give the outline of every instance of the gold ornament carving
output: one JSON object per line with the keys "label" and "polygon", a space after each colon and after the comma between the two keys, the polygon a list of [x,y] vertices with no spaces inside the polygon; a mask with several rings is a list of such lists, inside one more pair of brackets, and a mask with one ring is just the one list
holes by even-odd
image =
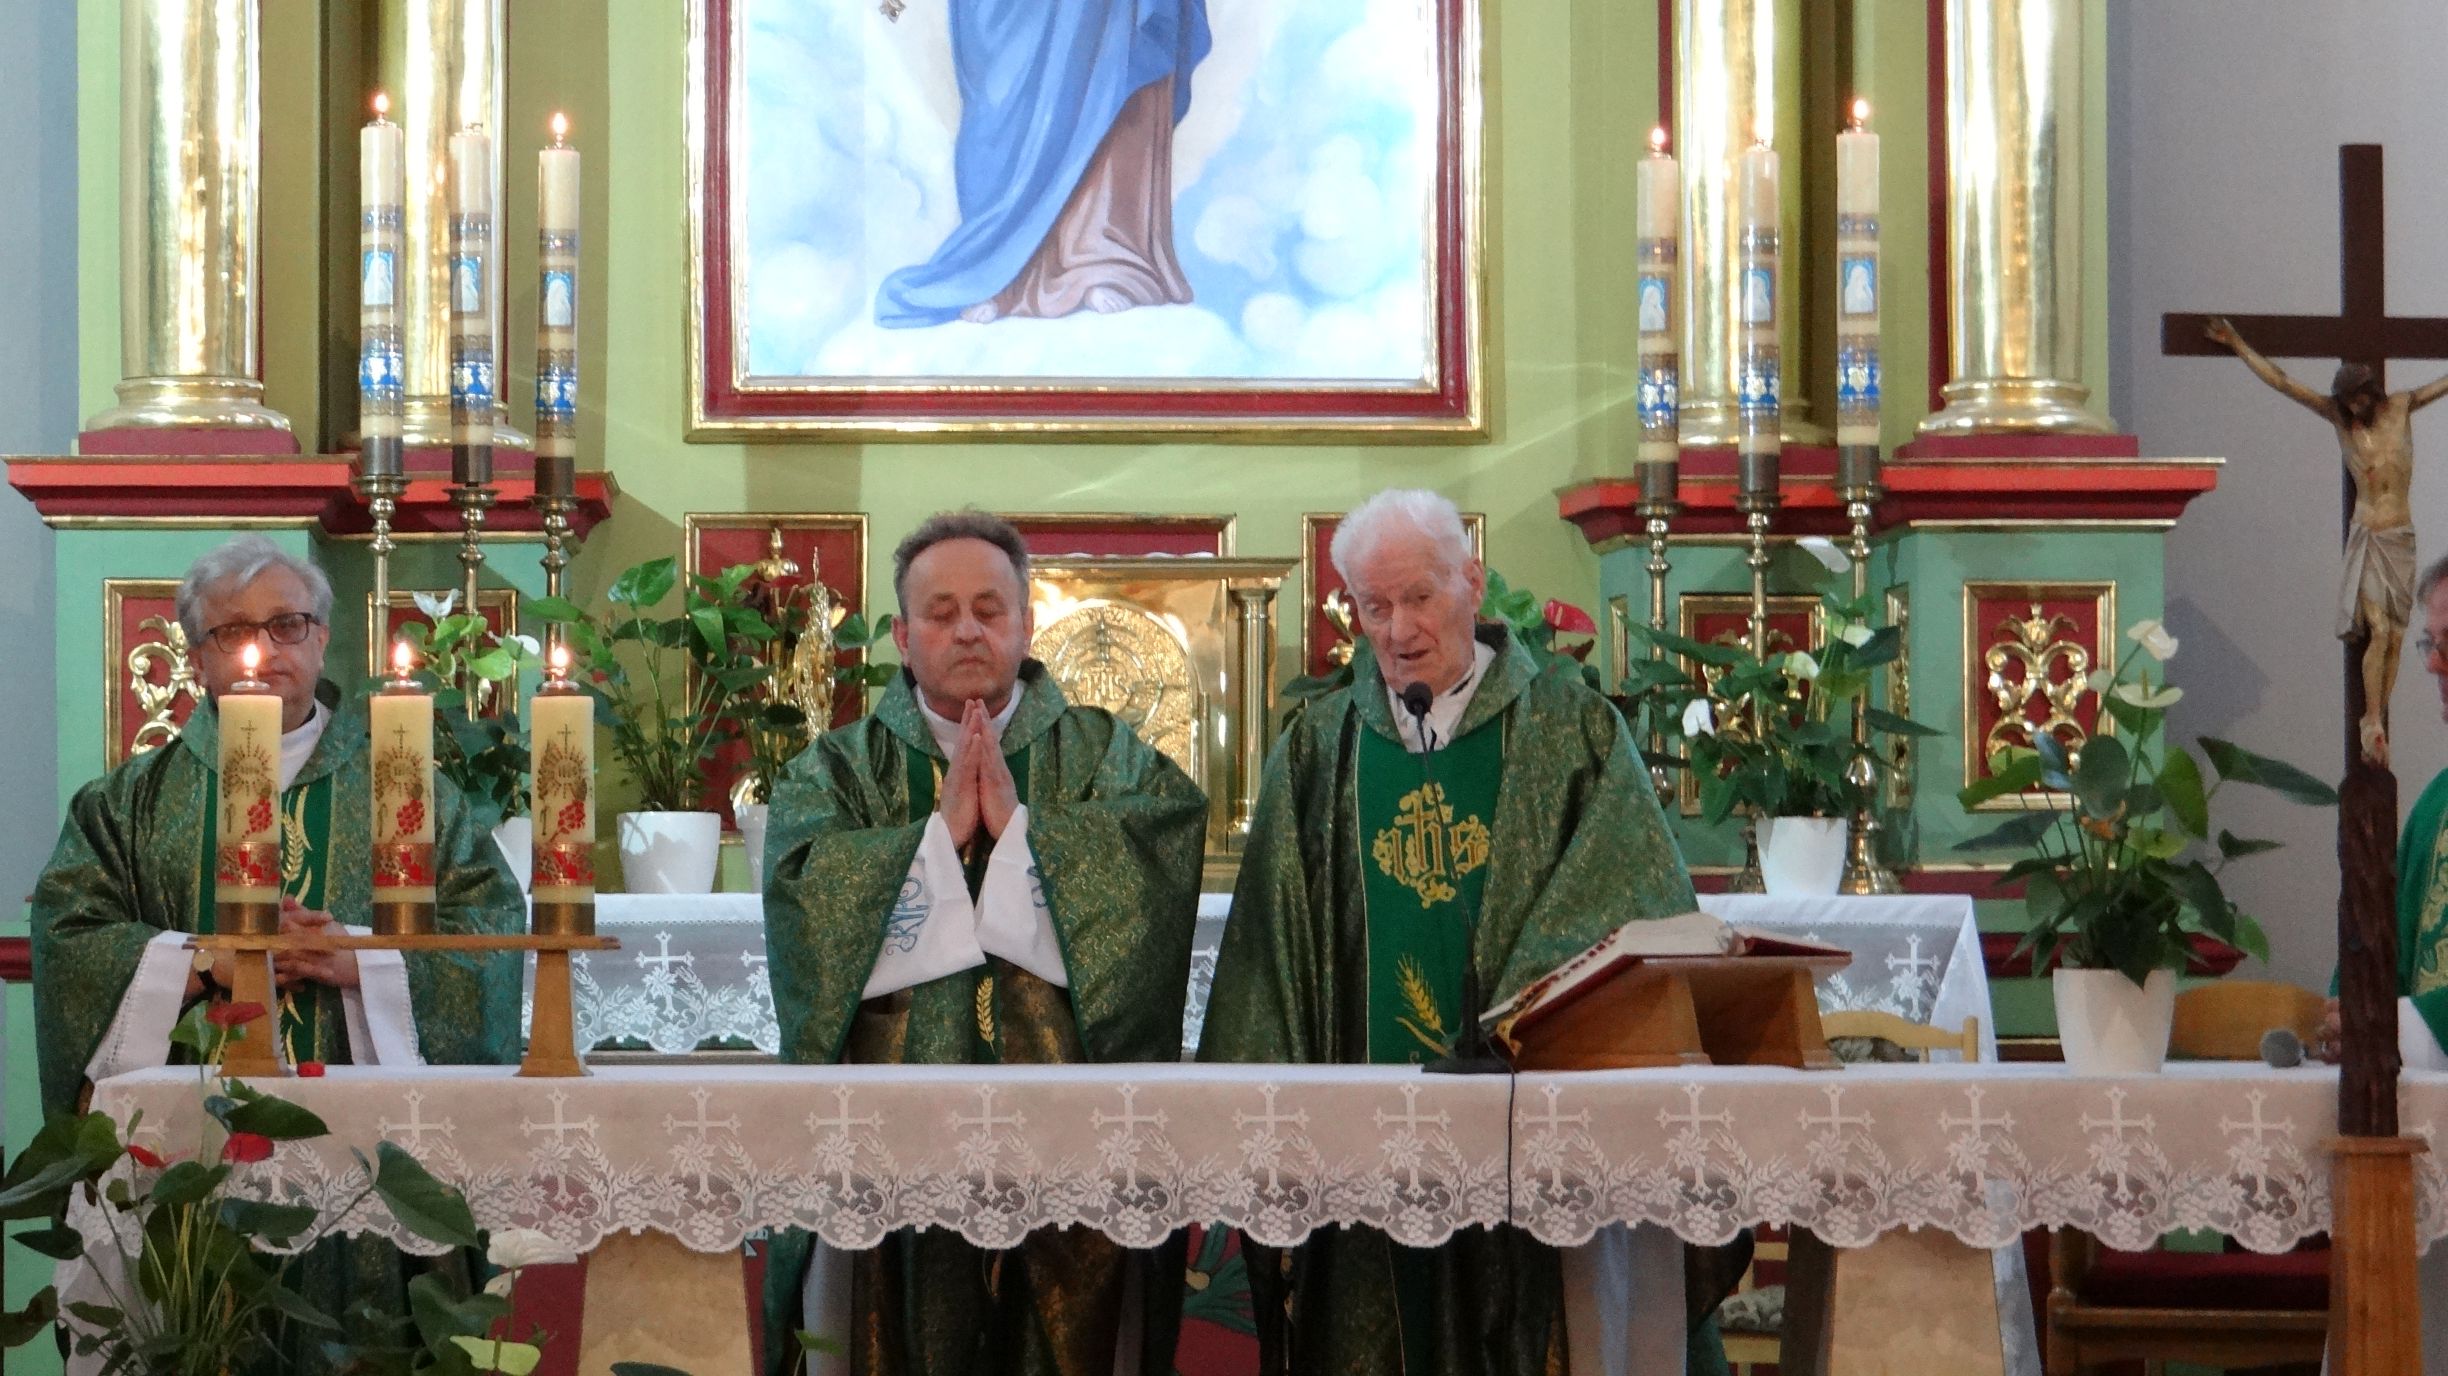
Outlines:
{"label": "gold ornament carving", "polygon": [[177,621],[157,615],[140,622],[139,630],[154,632],[153,637],[129,648],[124,659],[128,688],[144,718],[127,749],[130,756],[142,754],[178,739],[182,730],[173,717],[181,696],[201,706],[206,694],[190,654],[183,628]]}
{"label": "gold ornament carving", "polygon": [[1160,621],[1135,607],[1108,601],[1085,601],[1037,633],[1032,649],[1070,701],[1111,711],[1152,746],[1192,773],[1194,765],[1192,676],[1186,647]]}
{"label": "gold ornament carving", "polygon": [[1398,806],[1394,825],[1377,832],[1370,851],[1379,871],[1419,896],[1423,910],[1458,895],[1452,882],[1478,870],[1488,862],[1492,843],[1488,828],[1478,817],[1466,817],[1457,824],[1442,785],[1430,781],[1403,797]]}
{"label": "gold ornament carving", "polygon": [[[2036,600],[2025,615],[2004,617],[1993,632],[1999,637],[1983,651],[1987,690],[2000,715],[1984,737],[1982,754],[1985,759],[2006,748],[2031,748],[2038,732],[2055,733],[2076,754],[2088,736],[2074,712],[2087,690],[2093,652],[2079,640],[2082,628],[2068,615],[2047,615]],[[2029,713],[2037,705],[2043,714],[2035,724]],[[2061,680],[2052,671],[2061,664],[2067,672]]]}

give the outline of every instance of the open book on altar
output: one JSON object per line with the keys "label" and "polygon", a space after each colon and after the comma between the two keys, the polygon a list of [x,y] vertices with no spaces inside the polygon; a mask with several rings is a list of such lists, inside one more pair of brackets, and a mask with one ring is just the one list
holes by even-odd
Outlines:
{"label": "open book on altar", "polygon": [[1715,1064],[1833,1065],[1818,1025],[1814,977],[1848,965],[1852,955],[1840,946],[1730,925],[1708,913],[1696,911],[1674,917],[1631,921],[1489,1010],[1481,1019],[1499,1053],[1521,1070]]}

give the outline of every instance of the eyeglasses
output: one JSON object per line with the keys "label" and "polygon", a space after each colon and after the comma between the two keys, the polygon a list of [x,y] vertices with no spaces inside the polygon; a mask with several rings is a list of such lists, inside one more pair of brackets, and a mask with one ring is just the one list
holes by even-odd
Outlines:
{"label": "eyeglasses", "polygon": [[205,634],[218,649],[227,654],[237,654],[261,632],[279,645],[296,645],[302,643],[319,620],[311,613],[293,612],[279,615],[262,622],[233,621],[212,628]]}

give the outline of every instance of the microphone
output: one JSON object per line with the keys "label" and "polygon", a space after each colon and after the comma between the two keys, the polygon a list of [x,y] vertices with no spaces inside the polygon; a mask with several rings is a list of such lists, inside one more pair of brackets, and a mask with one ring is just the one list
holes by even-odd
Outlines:
{"label": "microphone", "polygon": [[2288,1068],[2302,1065],[2306,1049],[2298,1034],[2287,1028],[2275,1028],[2266,1032],[2260,1040],[2259,1049],[2261,1059],[2271,1068]]}
{"label": "microphone", "polygon": [[1433,690],[1423,681],[1415,680],[1400,690],[1399,697],[1404,708],[1411,716],[1420,740],[1423,772],[1427,772],[1429,755],[1434,748],[1425,720],[1434,700]]}

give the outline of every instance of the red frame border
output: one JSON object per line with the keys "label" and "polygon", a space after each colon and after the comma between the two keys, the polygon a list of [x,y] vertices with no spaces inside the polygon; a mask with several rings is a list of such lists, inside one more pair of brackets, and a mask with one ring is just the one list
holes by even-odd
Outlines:
{"label": "red frame border", "polygon": [[1433,390],[1211,388],[1176,390],[1095,388],[982,390],[972,386],[875,389],[740,389],[734,381],[730,180],[727,149],[735,0],[702,0],[701,82],[692,86],[703,142],[697,225],[702,300],[692,304],[692,321],[701,331],[695,378],[697,425],[716,433],[728,426],[805,422],[807,431],[866,426],[918,430],[1001,422],[1033,429],[1129,430],[1133,425],[1341,430],[1403,425],[1468,435],[1485,433],[1484,382],[1474,371],[1474,337],[1484,329],[1480,285],[1471,270],[1474,242],[1485,232],[1469,195],[1483,121],[1467,118],[1465,81],[1478,77],[1480,26],[1476,0],[1436,0],[1440,48],[1436,252],[1436,386]]}

